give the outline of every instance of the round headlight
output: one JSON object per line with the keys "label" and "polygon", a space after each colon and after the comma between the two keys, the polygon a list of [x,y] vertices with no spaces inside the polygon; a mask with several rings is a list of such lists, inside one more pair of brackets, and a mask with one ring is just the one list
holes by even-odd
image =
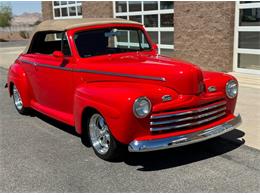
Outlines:
{"label": "round headlight", "polygon": [[226,94],[228,98],[232,98],[231,99],[236,97],[238,93],[238,85],[236,81],[235,80],[231,80],[227,82],[226,87]]}
{"label": "round headlight", "polygon": [[144,118],[150,113],[151,109],[151,103],[149,99],[145,97],[140,97],[136,99],[133,106],[133,111],[134,115],[138,118]]}

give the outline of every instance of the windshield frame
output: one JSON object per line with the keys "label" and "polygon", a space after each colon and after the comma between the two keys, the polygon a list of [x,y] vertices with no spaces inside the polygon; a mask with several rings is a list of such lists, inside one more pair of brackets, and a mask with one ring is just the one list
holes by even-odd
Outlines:
{"label": "windshield frame", "polygon": [[[153,46],[153,44],[148,34],[141,25],[121,25],[123,24],[117,25],[113,25],[109,24],[107,25],[97,26],[93,26],[90,28],[85,28],[83,29],[81,28],[77,30],[73,30],[72,37],[73,44],[77,53],[78,57],[84,59],[95,57],[105,56],[109,55],[113,55],[129,53],[144,52],[149,52],[153,51],[152,44]],[[143,34],[145,41],[146,39],[146,44],[148,44],[149,48],[145,49],[140,49],[141,47],[140,48],[139,46],[139,50],[135,50],[131,51],[131,50],[123,52],[112,53],[108,53],[99,55],[95,55],[86,57],[81,56],[76,43],[75,40],[75,36],[76,36],[80,33],[90,31],[92,31],[104,29],[113,29],[113,28],[121,30],[122,29],[131,30],[135,30],[140,32]],[[140,38],[138,43],[137,44],[141,45]]]}

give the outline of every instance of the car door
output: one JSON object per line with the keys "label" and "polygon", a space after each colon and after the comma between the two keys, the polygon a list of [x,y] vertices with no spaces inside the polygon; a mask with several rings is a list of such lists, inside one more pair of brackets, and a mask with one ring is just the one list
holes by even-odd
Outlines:
{"label": "car door", "polygon": [[[33,87],[36,94],[35,97],[37,102],[41,107],[44,111],[57,116],[66,118],[65,114],[72,115],[73,107],[73,75],[72,70],[74,65],[73,63],[73,59],[70,55],[69,45],[68,44],[65,33],[61,32],[41,32],[37,40],[38,49],[31,52],[37,53],[37,57],[34,61],[35,77]],[[63,38],[60,37],[61,33]]]}

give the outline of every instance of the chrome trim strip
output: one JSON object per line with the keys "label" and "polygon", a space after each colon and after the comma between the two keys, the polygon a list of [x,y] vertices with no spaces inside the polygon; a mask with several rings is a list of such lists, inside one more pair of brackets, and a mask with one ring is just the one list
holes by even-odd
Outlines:
{"label": "chrome trim strip", "polygon": [[218,113],[218,112],[226,110],[227,107],[225,105],[225,107],[209,112],[202,114],[194,116],[187,117],[178,119],[169,120],[165,121],[151,122],[150,121],[150,125],[159,125],[170,124],[176,122],[180,122],[190,120],[204,118],[204,117],[212,115]]}
{"label": "chrome trim strip", "polygon": [[20,60],[20,56],[17,60],[18,60],[25,63],[32,65],[35,65],[35,63],[33,63],[33,62],[21,59]]}
{"label": "chrome trim strip", "polygon": [[126,77],[140,79],[154,80],[159,81],[164,81],[165,83],[166,79],[163,77],[155,77],[151,76],[137,75],[121,73],[110,72],[102,71],[91,70],[81,69],[77,69],[69,68],[58,66],[52,66],[47,64],[33,63],[33,62],[21,59],[18,59],[22,62],[36,66],[38,66],[48,68],[61,70],[75,72],[87,73],[98,74],[114,76]]}
{"label": "chrome trim strip", "polygon": [[150,119],[159,119],[172,117],[176,116],[180,116],[188,114],[193,114],[198,113],[209,110],[215,108],[222,106],[226,104],[226,101],[221,101],[221,102],[216,104],[216,103],[202,107],[198,108],[196,108],[193,110],[181,112],[182,111],[176,111],[176,113],[172,114],[168,114],[162,115],[164,114],[157,116],[151,115]]}
{"label": "chrome trim strip", "polygon": [[150,128],[150,131],[154,132],[157,131],[168,130],[181,128],[185,127],[189,127],[202,124],[213,120],[225,115],[226,113],[227,112],[223,112],[219,114],[209,118],[207,118],[203,120],[198,121],[190,123],[186,123],[181,125],[173,125],[164,127]]}
{"label": "chrome trim strip", "polygon": [[204,141],[221,135],[235,129],[236,127],[240,125],[242,120],[240,115],[239,115],[234,118],[220,125],[207,129],[201,131],[183,135],[170,137],[161,139],[149,140],[140,141],[136,140],[132,141],[128,146],[129,153],[130,152],[144,152],[160,150],[178,147]]}

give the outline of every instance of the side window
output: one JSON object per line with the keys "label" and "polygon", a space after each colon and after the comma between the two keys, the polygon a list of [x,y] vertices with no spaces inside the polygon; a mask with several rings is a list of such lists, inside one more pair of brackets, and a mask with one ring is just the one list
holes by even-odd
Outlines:
{"label": "side window", "polygon": [[64,32],[58,32],[53,31],[49,32],[39,32],[34,35],[30,48],[29,53],[37,53],[50,55],[55,51],[61,51],[63,52],[65,56],[70,56],[71,54],[68,42]]}

